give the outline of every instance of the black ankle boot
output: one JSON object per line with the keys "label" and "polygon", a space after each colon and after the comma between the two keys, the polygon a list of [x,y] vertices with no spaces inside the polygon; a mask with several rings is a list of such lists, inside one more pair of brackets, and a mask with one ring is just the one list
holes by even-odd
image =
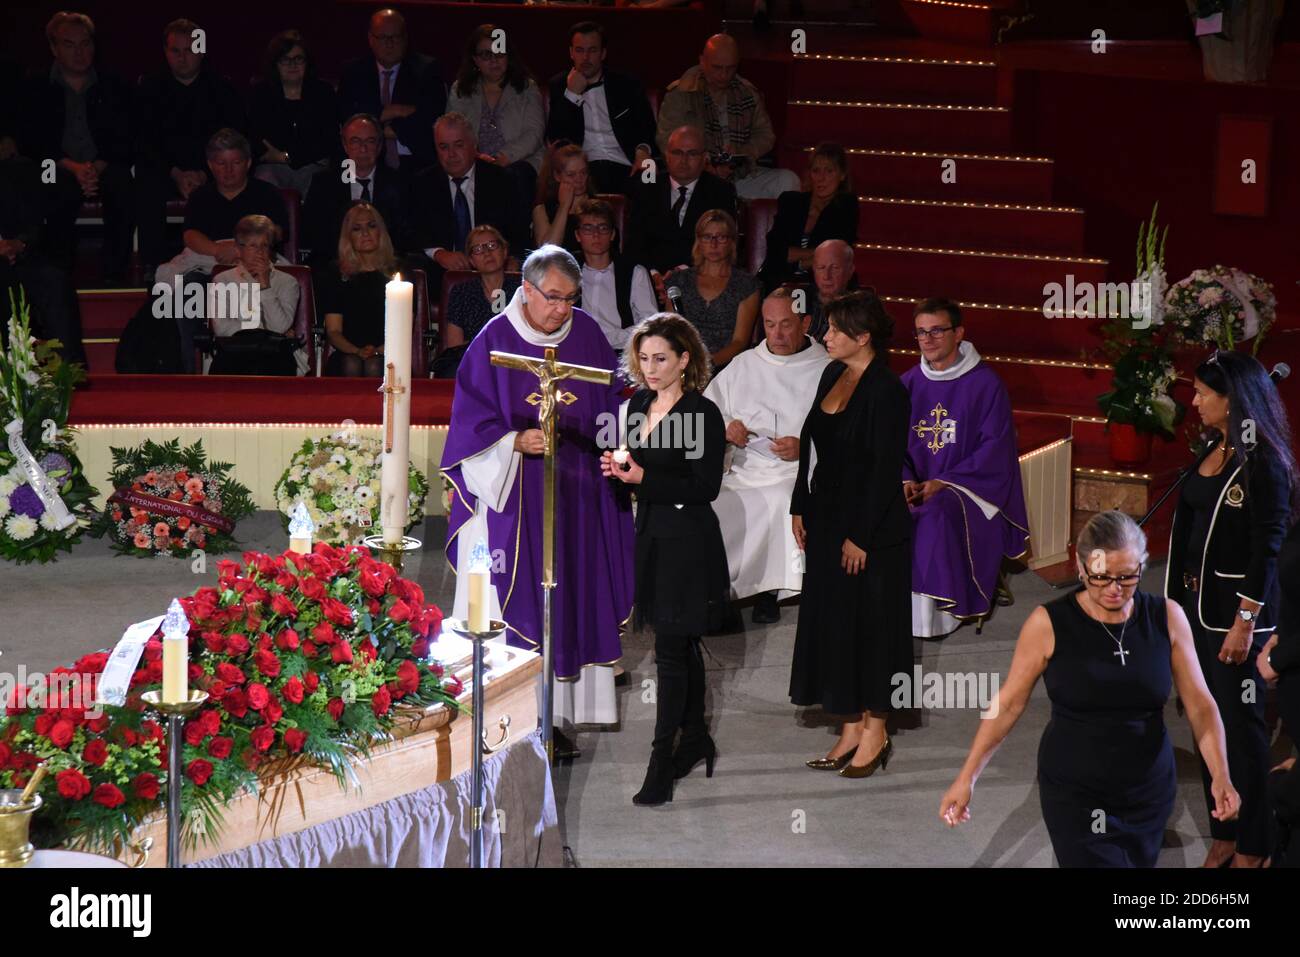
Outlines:
{"label": "black ankle boot", "polygon": [[688,739],[684,736],[682,741],[672,758],[674,779],[681,779],[688,775],[702,759],[706,764],[706,777],[712,777],[717,751],[715,743],[706,731],[700,738]]}
{"label": "black ankle boot", "polygon": [[632,799],[634,804],[645,806],[661,805],[672,800],[673,784],[673,767],[670,759],[652,754],[644,782],[639,792]]}

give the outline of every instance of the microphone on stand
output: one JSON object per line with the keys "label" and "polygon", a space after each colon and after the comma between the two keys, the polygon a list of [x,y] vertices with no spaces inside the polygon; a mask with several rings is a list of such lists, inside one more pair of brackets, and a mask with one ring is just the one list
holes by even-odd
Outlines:
{"label": "microphone on stand", "polygon": [[679,286],[673,285],[666,288],[666,295],[669,301],[672,311],[680,315],[682,314],[682,292]]}
{"label": "microphone on stand", "polygon": [[1274,365],[1273,369],[1269,372],[1269,376],[1275,383],[1279,383],[1289,377],[1291,373],[1291,367],[1286,362],[1279,362]]}

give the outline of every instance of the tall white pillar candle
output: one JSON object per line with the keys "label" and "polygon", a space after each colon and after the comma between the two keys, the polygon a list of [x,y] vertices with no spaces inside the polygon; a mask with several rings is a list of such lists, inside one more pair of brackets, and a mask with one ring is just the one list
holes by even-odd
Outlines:
{"label": "tall white pillar candle", "polygon": [[410,400],[413,309],[413,284],[401,279],[399,275],[386,285],[386,307],[384,353],[383,357],[387,386],[398,391],[384,396],[384,440],[391,436],[391,449],[383,451],[381,467],[381,521],[384,543],[388,545],[401,545],[408,521]]}

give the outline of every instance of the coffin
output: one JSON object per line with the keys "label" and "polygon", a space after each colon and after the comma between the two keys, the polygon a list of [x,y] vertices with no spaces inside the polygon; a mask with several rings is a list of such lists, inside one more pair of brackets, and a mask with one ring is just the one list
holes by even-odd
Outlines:
{"label": "coffin", "polygon": [[[472,692],[472,663],[462,656],[446,664],[466,685],[458,701],[465,709],[454,714],[444,704],[402,714],[394,728],[394,741],[371,750],[371,758],[355,765],[360,787],[342,788],[330,770],[308,764],[265,772],[257,794],[247,793],[224,810],[224,827],[217,841],[182,851],[185,863],[213,857],[305,829],[447,780],[471,769],[473,720],[469,710]],[[538,727],[538,683],[543,667],[539,654],[492,642],[485,691],[484,735],[489,746],[498,751],[533,733]],[[153,841],[145,867],[165,867],[167,830],[165,816],[161,813],[142,822],[132,846],[121,853],[122,859],[138,864],[138,849]]]}

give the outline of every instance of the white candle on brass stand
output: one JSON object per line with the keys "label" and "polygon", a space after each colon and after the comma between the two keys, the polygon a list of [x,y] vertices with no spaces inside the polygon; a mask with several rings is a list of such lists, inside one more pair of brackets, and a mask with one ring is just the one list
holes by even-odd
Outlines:
{"label": "white candle on brass stand", "polygon": [[163,685],[162,702],[170,704],[183,703],[189,701],[188,676],[188,639],[189,623],[186,615],[178,600],[174,598],[162,623],[163,639]]}
{"label": "white candle on brass stand", "polygon": [[291,512],[289,521],[290,551],[299,554],[310,554],[312,550],[312,540],[315,529],[315,525],[305,504],[300,500]]}
{"label": "white candle on brass stand", "polygon": [[400,274],[386,285],[386,306],[384,352],[385,381],[384,426],[384,449],[381,468],[381,522],[384,546],[401,547],[408,521],[410,404],[413,307],[413,284],[400,279]]}

